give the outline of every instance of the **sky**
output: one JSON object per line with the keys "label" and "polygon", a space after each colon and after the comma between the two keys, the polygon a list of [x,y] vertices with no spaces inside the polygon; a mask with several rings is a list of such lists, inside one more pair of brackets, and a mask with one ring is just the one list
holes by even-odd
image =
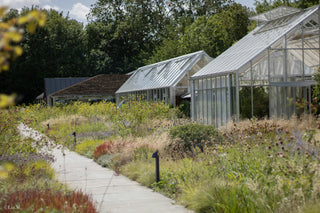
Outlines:
{"label": "sky", "polygon": [[[63,11],[63,15],[67,15],[69,11],[69,17],[85,24],[87,23],[86,18],[86,14],[89,13],[91,5],[92,5],[97,1],[95,0],[0,0],[0,6],[7,6],[10,8],[20,9],[24,7],[24,6],[29,7],[33,5],[37,5],[41,7],[41,8],[50,9],[50,8],[54,9],[58,11]],[[253,7],[254,0],[234,0],[238,3],[240,3],[245,6],[253,8],[254,6]]]}

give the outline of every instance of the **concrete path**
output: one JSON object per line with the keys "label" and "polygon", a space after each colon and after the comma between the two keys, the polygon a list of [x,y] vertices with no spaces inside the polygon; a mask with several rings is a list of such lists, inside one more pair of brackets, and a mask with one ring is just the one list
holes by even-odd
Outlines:
{"label": "concrete path", "polygon": [[[70,151],[57,148],[52,148],[51,153],[55,156],[56,160],[53,164],[53,168],[56,170],[58,179],[61,183],[65,183],[71,188],[79,190],[91,195],[96,205],[99,212],[116,213],[190,213],[191,211],[179,205],[174,205],[174,201],[160,194],[140,185],[136,182],[129,179],[121,175],[115,175],[113,171],[102,167],[92,160]],[[25,126],[20,125],[19,127],[21,134],[36,139],[34,140],[39,140],[39,133]]]}

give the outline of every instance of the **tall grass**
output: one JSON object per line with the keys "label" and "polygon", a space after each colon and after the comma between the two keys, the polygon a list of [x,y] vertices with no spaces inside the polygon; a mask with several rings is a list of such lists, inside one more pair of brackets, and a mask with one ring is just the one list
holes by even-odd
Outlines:
{"label": "tall grass", "polygon": [[[37,116],[36,112],[27,108],[15,108],[0,110],[0,212],[58,212],[96,212],[92,201],[88,199],[88,196],[81,193],[63,190],[62,184],[58,183],[55,179],[55,175],[53,170],[50,166],[53,158],[50,154],[39,154],[37,151],[47,144],[46,143],[36,142],[30,139],[22,138],[17,128],[20,122],[29,125],[34,125],[37,120]],[[39,106],[32,106],[35,109],[45,110]],[[81,196],[87,200],[82,199]]]}
{"label": "tall grass", "polygon": [[[111,140],[113,144],[126,144],[115,151],[101,153],[96,161],[113,168],[125,175],[174,199],[197,212],[297,212],[305,210],[311,212],[316,208],[320,198],[319,133],[319,122],[317,118],[309,116],[284,120],[280,119],[274,120],[245,120],[239,123],[230,123],[225,127],[219,129],[209,128],[214,134],[201,136],[202,129],[207,128],[195,124],[189,124],[190,128],[196,126],[197,130],[188,129],[184,130],[179,126],[191,123],[187,120],[178,119],[176,111],[160,103],[134,102],[128,102],[118,109],[113,104],[101,103],[91,105],[83,103],[76,103],[72,105],[60,106],[49,109],[50,116],[45,115],[45,109],[35,106],[25,107],[32,115],[37,116],[35,110],[39,110],[39,117],[27,118],[32,121],[42,121],[42,126],[36,126],[52,137],[55,136],[58,140],[72,148],[72,132],[77,131],[78,135],[76,149],[79,153],[94,157],[93,153],[102,142]],[[154,161],[151,157],[152,153],[158,149],[160,154],[160,183],[155,183]],[[170,131],[179,130],[179,137],[170,137]],[[194,144],[194,140],[198,143],[194,146],[188,146],[187,151],[182,143]],[[47,122],[52,124],[49,129],[45,126]],[[67,119],[62,118],[67,115]]]}

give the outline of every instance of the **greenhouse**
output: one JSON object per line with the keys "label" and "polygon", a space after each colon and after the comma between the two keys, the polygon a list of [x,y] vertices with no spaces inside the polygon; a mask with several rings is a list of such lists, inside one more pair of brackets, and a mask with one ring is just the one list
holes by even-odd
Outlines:
{"label": "greenhouse", "polygon": [[254,117],[261,118],[265,116],[287,118],[305,113],[311,113],[311,107],[300,103],[311,103],[312,95],[312,86],[317,83],[311,77],[319,68],[319,6],[313,7],[304,10],[282,6],[251,18],[257,22],[257,27],[252,31],[228,49],[191,77],[191,83],[192,91],[191,95],[192,119],[205,124],[211,124],[217,126],[224,126],[230,121],[237,121],[242,118],[249,118]]}
{"label": "greenhouse", "polygon": [[140,99],[150,101],[160,101],[174,106],[179,103],[183,96],[190,95],[191,89],[189,78],[212,60],[204,51],[201,51],[189,54],[146,66],[138,68],[138,69],[130,73],[131,77],[116,91],[116,99],[118,105],[123,100],[128,98],[137,100]]}

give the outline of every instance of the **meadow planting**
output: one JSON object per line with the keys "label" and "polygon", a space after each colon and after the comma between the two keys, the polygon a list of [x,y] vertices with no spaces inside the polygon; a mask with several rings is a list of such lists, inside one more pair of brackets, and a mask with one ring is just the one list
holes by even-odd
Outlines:
{"label": "meadow planting", "polygon": [[[161,103],[135,102],[127,102],[118,109],[114,103],[103,102],[91,104],[76,102],[68,105],[61,105],[50,108],[39,104],[2,111],[1,118],[1,147],[9,147],[5,153],[1,153],[5,158],[1,159],[1,182],[6,184],[1,189],[3,195],[0,200],[3,209],[9,202],[11,207],[16,201],[12,198],[26,196],[21,190],[30,190],[33,197],[39,196],[49,189],[52,193],[46,193],[48,197],[60,190],[62,186],[53,180],[54,173],[50,168],[50,156],[38,155],[29,141],[17,137],[16,126],[20,121],[44,133],[56,142],[87,157],[92,158],[98,163],[141,183],[174,199],[179,203],[197,212],[317,212],[319,208],[320,194],[320,135],[318,118],[308,115],[287,120],[259,120],[253,119],[229,124],[225,127],[219,129],[194,123],[183,117],[179,111]],[[155,182],[155,164],[151,154],[157,150],[160,154],[160,182]],[[79,195],[75,192],[69,192],[69,196],[79,197],[79,202],[87,202],[86,195]],[[38,184],[37,190],[31,187],[32,180]],[[29,162],[21,170],[19,162]],[[85,209],[83,204],[77,203],[76,207]],[[35,203],[32,207],[26,204],[27,209],[39,205]],[[44,208],[61,208],[48,205]],[[30,156],[22,153],[36,153]],[[13,122],[4,122],[10,118]],[[64,208],[73,208],[72,204]]]}
{"label": "meadow planting", "polygon": [[55,180],[55,172],[50,166],[54,159],[50,154],[38,152],[46,145],[46,141],[34,141],[28,138],[21,137],[17,127],[21,123],[28,125],[32,125],[35,121],[35,117],[27,113],[28,109],[16,108],[0,110],[0,212],[96,212],[95,206],[90,197],[79,191],[74,191],[70,190],[65,186]]}

